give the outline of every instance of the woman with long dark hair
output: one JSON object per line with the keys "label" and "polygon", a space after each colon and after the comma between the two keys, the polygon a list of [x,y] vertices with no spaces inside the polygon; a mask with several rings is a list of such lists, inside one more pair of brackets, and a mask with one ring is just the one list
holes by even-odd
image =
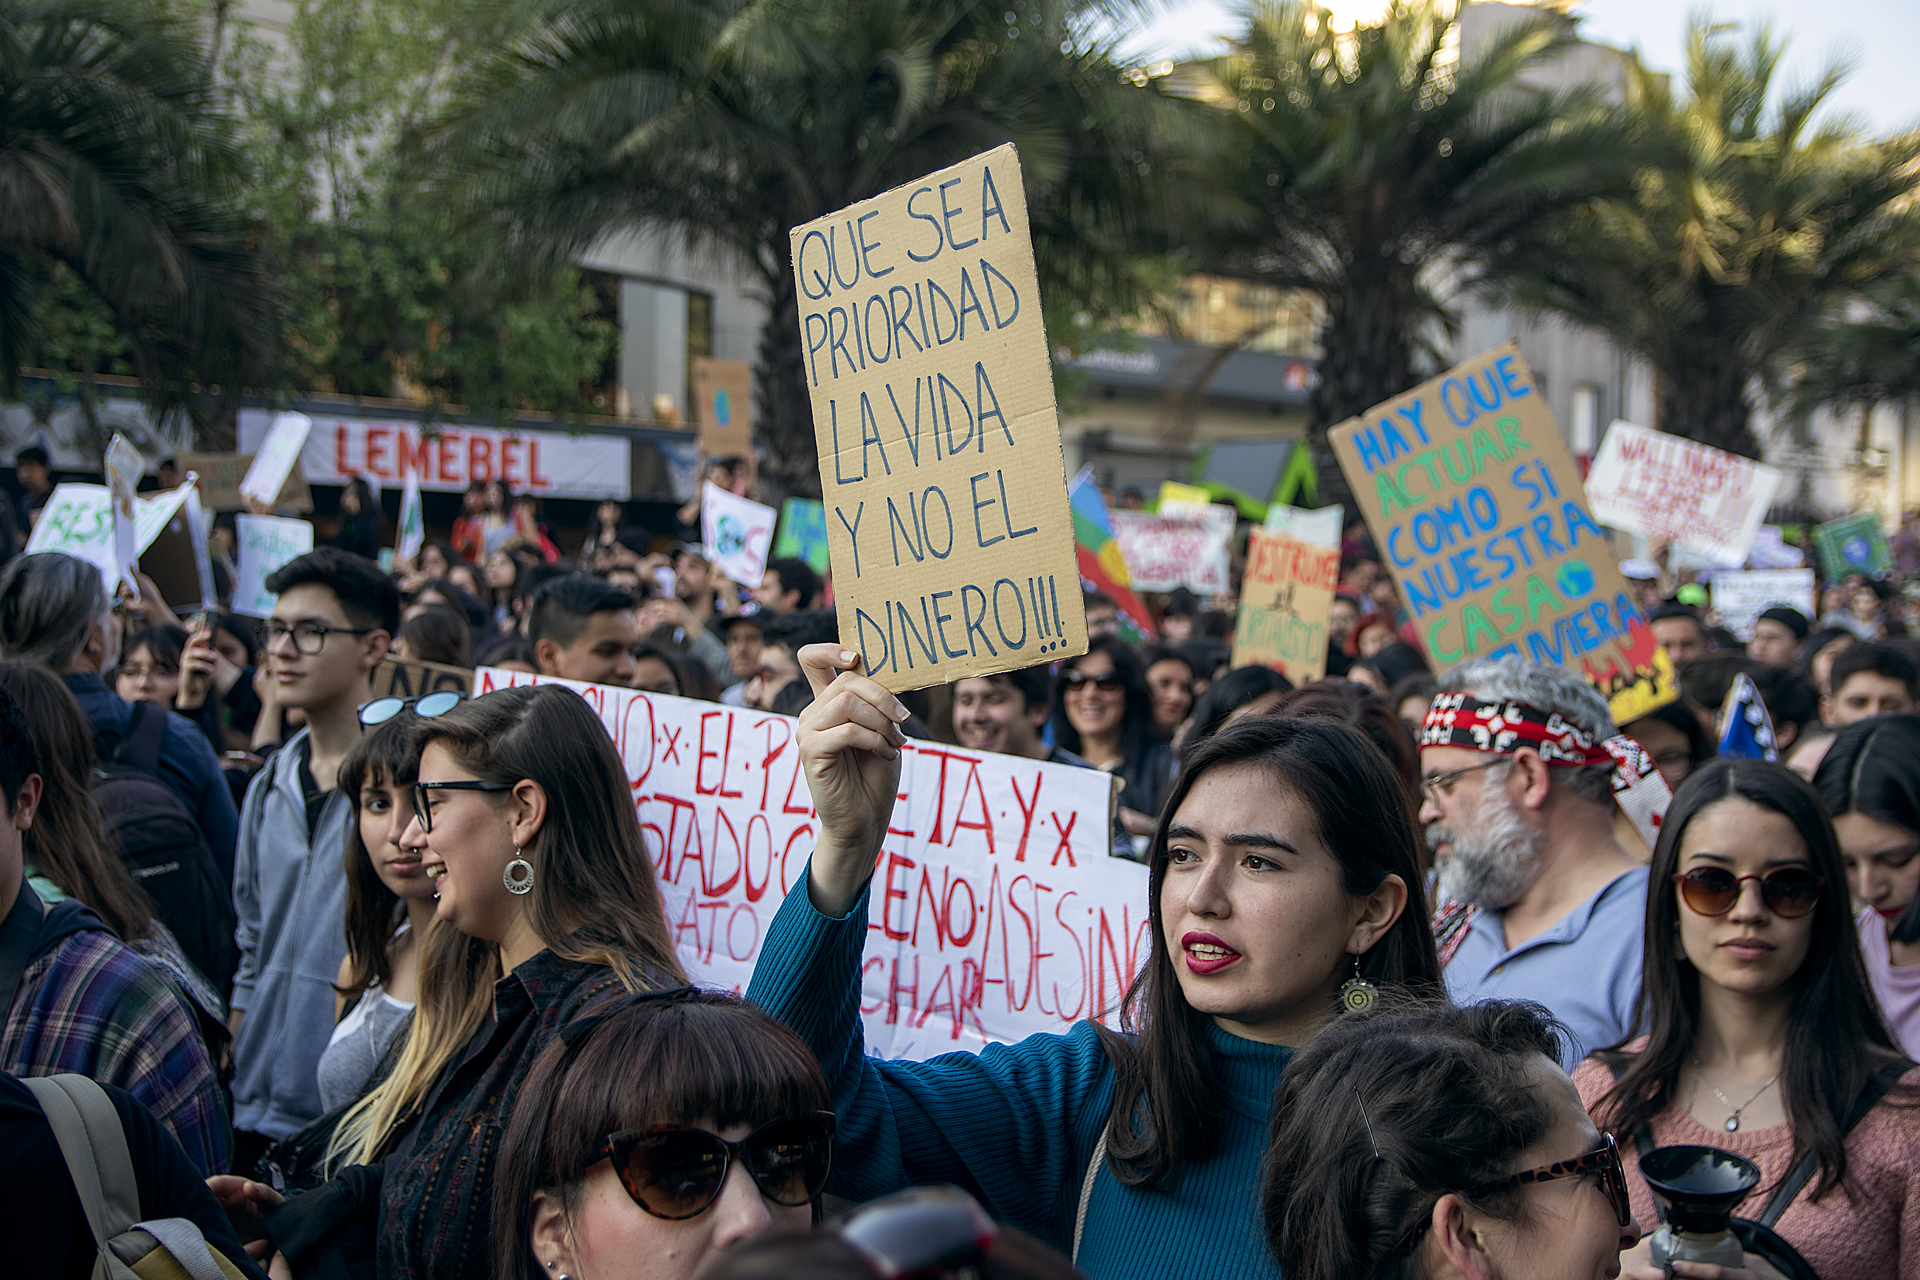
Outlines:
{"label": "woman with long dark hair", "polygon": [[859,661],[837,646],[813,645],[799,655],[817,699],[800,717],[801,757],[821,828],[805,880],[790,892],[770,929],[748,996],[795,1028],[821,1058],[839,1113],[841,1136],[830,1193],[865,1200],[916,1182],[951,1181],[979,1195],[992,1215],[1076,1255],[1079,1266],[1102,1279],[1177,1275],[1275,1276],[1247,1195],[1258,1170],[1274,1088],[1294,1048],[1370,990],[1411,989],[1439,999],[1439,969],[1417,885],[1415,826],[1404,788],[1377,749],[1349,727],[1319,720],[1259,718],[1227,730],[1190,750],[1151,842],[1147,891],[1151,951],[1124,999],[1124,1034],[1082,1021],[1068,1032],[915,1063],[865,1057],[858,1015],[869,884],[897,793],[905,706],[878,684],[849,670]]}
{"label": "woman with long dark hair", "polygon": [[[1639,1145],[1698,1144],[1733,1151],[1760,1166],[1763,1181],[1744,1211],[1757,1216],[1792,1170],[1805,1161],[1807,1182],[1771,1226],[1826,1280],[1920,1277],[1920,1138],[1920,1076],[1894,1045],[1867,980],[1847,899],[1839,849],[1820,799],[1806,782],[1777,763],[1725,758],[1705,766],[1683,784],[1666,815],[1653,853],[1644,936],[1644,1005],[1636,1039],[1588,1059],[1574,1076],[1599,1126]],[[1636,1214],[1651,1228],[1657,1219],[1650,1192],[1637,1171],[1629,1175]],[[1622,1273],[1640,1280],[1662,1274],[1638,1264]],[[1849,1131],[1856,1104],[1878,1098]]]}
{"label": "woman with long dark hair", "polygon": [[385,519],[379,503],[365,477],[355,476],[350,479],[340,495],[338,531],[331,544],[370,560],[376,559],[383,540]]}
{"label": "woman with long dark hair", "polygon": [[1175,758],[1170,748],[1155,738],[1153,697],[1138,659],[1131,648],[1113,636],[1093,639],[1087,653],[1066,661],[1057,674],[1052,725],[1056,744],[1083,758],[1094,767],[1123,779],[1119,819],[1133,836],[1150,835],[1172,782]]}
{"label": "woman with long dark hair", "polygon": [[501,1139],[493,1198],[497,1280],[690,1280],[709,1257],[772,1229],[804,1229],[814,1216],[831,1165],[834,1128],[830,1097],[817,1061],[793,1031],[731,994],[680,988],[599,1002],[575,1017],[534,1063]]}
{"label": "woman with long dark hair", "polygon": [[1845,727],[1836,735],[1813,780],[1831,816],[1843,859],[1867,974],[1896,1037],[1909,1057],[1920,1056],[1920,715],[1877,716]]}

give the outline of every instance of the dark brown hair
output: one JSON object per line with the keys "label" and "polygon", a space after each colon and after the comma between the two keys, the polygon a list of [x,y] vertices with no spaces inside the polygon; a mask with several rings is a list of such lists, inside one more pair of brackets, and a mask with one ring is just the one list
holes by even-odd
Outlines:
{"label": "dark brown hair", "polygon": [[149,937],[153,932],[153,906],[118,855],[107,834],[89,785],[96,765],[91,729],[72,692],[45,666],[22,660],[0,661],[0,690],[11,696],[25,720],[36,746],[43,783],[42,798],[23,841],[26,860],[71,898],[87,905],[127,943]]}
{"label": "dark brown hair", "polygon": [[1405,988],[1425,997],[1441,993],[1440,972],[1421,887],[1414,816],[1404,788],[1376,746],[1347,725],[1320,719],[1254,717],[1189,747],[1149,849],[1150,957],[1127,990],[1122,1024],[1133,1036],[1097,1029],[1116,1070],[1116,1087],[1108,1122],[1108,1165],[1118,1180],[1133,1187],[1170,1182],[1184,1162],[1208,1156],[1217,1140],[1222,1103],[1207,1038],[1209,1018],[1189,1005],[1180,987],[1172,954],[1166,942],[1160,898],[1169,863],[1167,830],[1196,781],[1214,768],[1251,764],[1266,770],[1315,814],[1321,838],[1341,865],[1345,891],[1358,898],[1371,894],[1391,872],[1408,887],[1407,906],[1386,933],[1360,960],[1360,973],[1382,990]]}
{"label": "dark brown hair", "polygon": [[1397,714],[1396,704],[1363,686],[1343,679],[1325,679],[1308,683],[1282,695],[1271,714],[1281,716],[1322,718],[1352,725],[1379,748],[1405,787],[1410,805],[1417,814],[1420,793],[1419,760],[1412,740]]}
{"label": "dark brown hair", "polygon": [[[1555,1118],[1549,1097],[1532,1079],[1540,1058],[1557,1064],[1560,1029],[1545,1009],[1531,1003],[1490,1001],[1458,1009],[1441,1005],[1413,1006],[1387,995],[1372,1016],[1344,1016],[1293,1057],[1278,1089],[1265,1156],[1263,1206],[1267,1242],[1287,1280],[1396,1280],[1408,1274],[1415,1251],[1407,1247],[1441,1198],[1508,1174],[1518,1156],[1550,1133]],[[1510,1221],[1521,1207],[1519,1188],[1471,1200],[1476,1209]]]}
{"label": "dark brown hair", "polygon": [[400,639],[406,646],[408,660],[430,662],[459,667],[469,667],[469,626],[467,620],[451,608],[433,605],[405,620],[401,625]]}
{"label": "dark brown hair", "polygon": [[[409,709],[365,732],[337,768],[337,787],[354,808],[345,843],[344,866],[346,883],[345,930],[348,952],[348,978],[334,989],[349,998],[363,993],[376,982],[385,990],[392,982],[391,943],[404,910],[402,900],[381,880],[360,834],[361,791],[368,786],[410,786],[417,776],[418,754],[413,745],[413,733],[419,718]],[[422,948],[425,939],[415,938],[412,945]]]}
{"label": "dark brown hair", "polygon": [[1848,904],[1847,879],[1832,825],[1817,793],[1804,779],[1778,763],[1751,759],[1719,759],[1694,772],[1680,787],[1666,816],[1652,856],[1644,936],[1642,1009],[1627,1042],[1647,1034],[1646,1048],[1636,1054],[1618,1046],[1595,1055],[1614,1069],[1619,1081],[1594,1110],[1601,1126],[1624,1136],[1675,1105],[1679,1071],[1692,1058],[1700,1017],[1700,976],[1679,945],[1679,896],[1673,880],[1687,827],[1706,809],[1724,799],[1739,798],[1790,820],[1804,841],[1814,872],[1826,880],[1814,911],[1809,953],[1791,980],[1795,987],[1785,1039],[1781,1092],[1794,1136],[1793,1158],[1781,1167],[1789,1170],[1808,1150],[1816,1154],[1821,1174],[1811,1196],[1815,1201],[1846,1179],[1847,1161],[1840,1128],[1871,1075],[1901,1058],[1870,988]]}
{"label": "dark brown hair", "polygon": [[723,1129],[739,1123],[754,1127],[782,1117],[831,1110],[830,1094],[817,1060],[796,1033],[763,1011],[726,992],[690,990],[632,1002],[618,995],[581,1011],[575,1020],[604,1015],[604,1020],[569,1043],[558,1037],[535,1060],[512,1108],[502,1139],[493,1193],[497,1280],[547,1280],[529,1248],[536,1191],[558,1197],[569,1219],[577,1210],[578,1190],[609,1134],[652,1124],[705,1123]]}

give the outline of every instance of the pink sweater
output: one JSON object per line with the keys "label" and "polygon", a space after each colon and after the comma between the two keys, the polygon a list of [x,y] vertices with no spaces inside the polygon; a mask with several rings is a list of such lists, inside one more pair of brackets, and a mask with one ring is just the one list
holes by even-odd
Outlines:
{"label": "pink sweater", "polygon": [[[1775,1223],[1775,1229],[1802,1254],[1823,1280],[1920,1280],[1920,1107],[1893,1107],[1883,1102],[1866,1115],[1847,1138],[1848,1186],[1832,1190],[1816,1204],[1809,1201],[1817,1176]],[[1736,1212],[1758,1214],[1794,1160],[1790,1125],[1750,1131],[1708,1130],[1679,1108],[1668,1108],[1651,1125],[1656,1145],[1708,1145],[1752,1160],[1762,1171],[1761,1187]],[[1629,1134],[1616,1134],[1627,1169],[1634,1213],[1645,1232],[1658,1223],[1651,1194],[1637,1170],[1638,1154]],[[1613,1085],[1608,1067],[1591,1059],[1576,1068],[1573,1078],[1587,1107],[1595,1108]],[[1920,1084],[1919,1067],[1902,1078],[1908,1086]]]}

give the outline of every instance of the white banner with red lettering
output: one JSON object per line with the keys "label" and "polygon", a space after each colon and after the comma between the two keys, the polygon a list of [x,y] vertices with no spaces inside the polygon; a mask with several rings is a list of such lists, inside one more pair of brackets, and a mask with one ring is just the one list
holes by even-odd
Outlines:
{"label": "white banner with red lettering", "polygon": [[[410,470],[418,474],[423,491],[462,492],[473,482],[505,479],[514,491],[552,497],[625,500],[630,497],[630,444],[624,437],[524,430],[509,432],[483,427],[436,422],[429,429],[417,421],[317,415],[300,455],[304,475],[311,484],[343,485],[354,476],[364,476],[380,485],[401,484]],[[243,454],[257,449],[271,426],[274,415],[264,410],[242,410],[239,420],[239,449]]]}
{"label": "white banner with red lettering", "polygon": [[[1127,982],[1149,955],[1146,868],[1108,855],[1110,776],[1094,771],[910,739],[888,839],[875,868],[864,968],[862,1009],[868,1051],[887,1057],[920,1058],[1053,1030],[1091,1016],[1114,1026]],[[475,696],[517,685],[554,683],[578,690],[601,717],[623,758],[682,961],[694,981],[745,991],[772,918],[788,892],[803,882],[816,828],[790,716],[483,667],[475,672]]]}
{"label": "white banner with red lettering", "polygon": [[1647,538],[1664,538],[1677,548],[1692,551],[1721,566],[1737,568],[1744,563],[1784,475],[1778,469],[1705,445],[1617,420],[1610,427],[1586,479],[1585,488],[1593,514],[1602,524]]}

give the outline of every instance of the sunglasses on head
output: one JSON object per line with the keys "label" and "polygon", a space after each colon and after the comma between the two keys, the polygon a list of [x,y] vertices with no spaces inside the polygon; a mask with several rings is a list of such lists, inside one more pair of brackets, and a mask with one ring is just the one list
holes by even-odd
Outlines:
{"label": "sunglasses on head", "polygon": [[1752,880],[1760,884],[1763,901],[1769,911],[1783,918],[1798,918],[1809,914],[1817,904],[1825,879],[1805,867],[1791,866],[1776,869],[1763,876],[1736,876],[1732,871],[1718,867],[1698,867],[1672,877],[1685,904],[1697,914],[1714,917],[1729,913],[1739,900],[1744,882]]}
{"label": "sunglasses on head", "polygon": [[734,1160],[741,1162],[764,1197],[787,1208],[807,1205],[820,1195],[830,1170],[836,1119],[831,1111],[787,1116],[764,1124],[738,1142],[730,1142],[707,1130],[668,1124],[610,1134],[599,1155],[610,1160],[628,1196],[649,1215],[666,1220],[684,1220],[700,1216],[718,1200]]}
{"label": "sunglasses on head", "polygon": [[443,690],[412,698],[393,696],[378,698],[357,707],[359,722],[363,727],[373,727],[389,721],[411,705],[416,715],[425,718],[431,718],[446,714],[467,697],[466,693],[456,690]]}
{"label": "sunglasses on head", "polygon": [[1061,677],[1069,691],[1081,689],[1090,684],[1100,691],[1106,693],[1119,692],[1124,687],[1120,678],[1116,673],[1095,675],[1076,670],[1067,670]]}

